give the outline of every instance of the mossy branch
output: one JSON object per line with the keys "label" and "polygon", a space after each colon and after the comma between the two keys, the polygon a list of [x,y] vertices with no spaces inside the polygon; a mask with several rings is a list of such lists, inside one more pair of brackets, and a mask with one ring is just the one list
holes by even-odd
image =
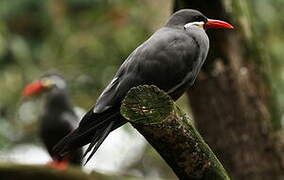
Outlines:
{"label": "mossy branch", "polygon": [[166,93],[154,86],[143,85],[133,88],[129,91],[121,106],[121,113],[148,141],[166,161],[180,179],[195,180],[228,180],[230,179],[222,165],[194,127],[191,122],[189,117],[179,109],[173,101]]}

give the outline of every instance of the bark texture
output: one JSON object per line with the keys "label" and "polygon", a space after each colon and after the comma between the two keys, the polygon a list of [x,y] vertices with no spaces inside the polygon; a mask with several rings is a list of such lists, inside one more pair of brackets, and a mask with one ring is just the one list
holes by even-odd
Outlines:
{"label": "bark texture", "polygon": [[179,179],[196,180],[228,180],[229,178],[223,167],[209,147],[203,140],[202,138],[193,126],[188,116],[180,110],[166,93],[160,90],[155,86],[150,86],[147,85],[143,86],[139,86],[130,90],[123,102],[121,108],[121,114],[130,121],[133,126],[140,132],[165,160],[177,175]]}
{"label": "bark texture", "polygon": [[236,28],[232,31],[216,30],[208,30],[208,34],[210,41],[210,50],[207,61],[194,86],[188,92],[190,102],[194,119],[199,130],[203,137],[210,145],[225,167],[232,178],[238,180],[265,180],[270,179],[279,180],[284,178],[283,144],[277,136],[273,124],[275,110],[271,104],[273,98],[271,90],[267,81],[266,75],[263,71],[265,64],[262,62],[264,53],[257,47],[257,43],[261,40],[254,37],[250,30],[249,19],[242,15],[249,9],[243,10],[248,1],[233,0],[227,1],[217,0],[213,1],[205,0],[176,0],[174,6],[174,11],[183,8],[190,8],[199,10],[205,14],[209,18],[225,20],[234,24]]}

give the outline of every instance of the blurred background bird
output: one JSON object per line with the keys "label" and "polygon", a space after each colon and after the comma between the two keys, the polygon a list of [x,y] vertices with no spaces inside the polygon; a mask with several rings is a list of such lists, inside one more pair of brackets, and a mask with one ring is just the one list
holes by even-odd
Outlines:
{"label": "blurred background bird", "polygon": [[79,120],[77,116],[74,111],[67,92],[67,86],[66,82],[60,74],[50,73],[44,75],[37,80],[26,86],[23,91],[23,97],[27,98],[28,97],[36,95],[45,93],[44,98],[44,106],[41,114],[39,118],[40,122],[40,136],[42,141],[50,155],[53,159],[53,161],[47,164],[55,167],[59,169],[64,169],[69,163],[72,165],[80,166],[82,161],[82,149],[80,148],[70,152],[67,156],[62,159],[55,158],[55,157],[52,151],[53,146],[61,139],[77,127]]}

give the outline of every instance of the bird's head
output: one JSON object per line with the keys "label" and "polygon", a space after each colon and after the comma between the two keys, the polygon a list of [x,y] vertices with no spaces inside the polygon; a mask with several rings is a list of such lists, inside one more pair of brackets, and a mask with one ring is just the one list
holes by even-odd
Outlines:
{"label": "bird's head", "polygon": [[50,73],[42,76],[37,80],[36,80],[29,84],[25,87],[22,93],[23,97],[27,97],[39,94],[42,92],[44,92],[53,89],[53,88],[64,89],[66,88],[66,83],[62,76],[59,75],[54,73]]}
{"label": "bird's head", "polygon": [[188,28],[195,27],[199,27],[204,29],[217,28],[233,29],[234,27],[230,24],[226,22],[218,20],[210,19],[205,16],[200,12],[196,10],[190,9],[183,9],[174,13],[170,18],[166,24],[166,26],[173,27],[177,27],[186,29]]}

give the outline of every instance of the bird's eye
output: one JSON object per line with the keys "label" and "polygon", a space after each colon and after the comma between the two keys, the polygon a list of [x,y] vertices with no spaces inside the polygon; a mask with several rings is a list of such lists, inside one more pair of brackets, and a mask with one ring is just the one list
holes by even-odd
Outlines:
{"label": "bird's eye", "polygon": [[194,21],[199,22],[204,21],[204,17],[199,15],[195,15],[197,16],[194,16]]}

